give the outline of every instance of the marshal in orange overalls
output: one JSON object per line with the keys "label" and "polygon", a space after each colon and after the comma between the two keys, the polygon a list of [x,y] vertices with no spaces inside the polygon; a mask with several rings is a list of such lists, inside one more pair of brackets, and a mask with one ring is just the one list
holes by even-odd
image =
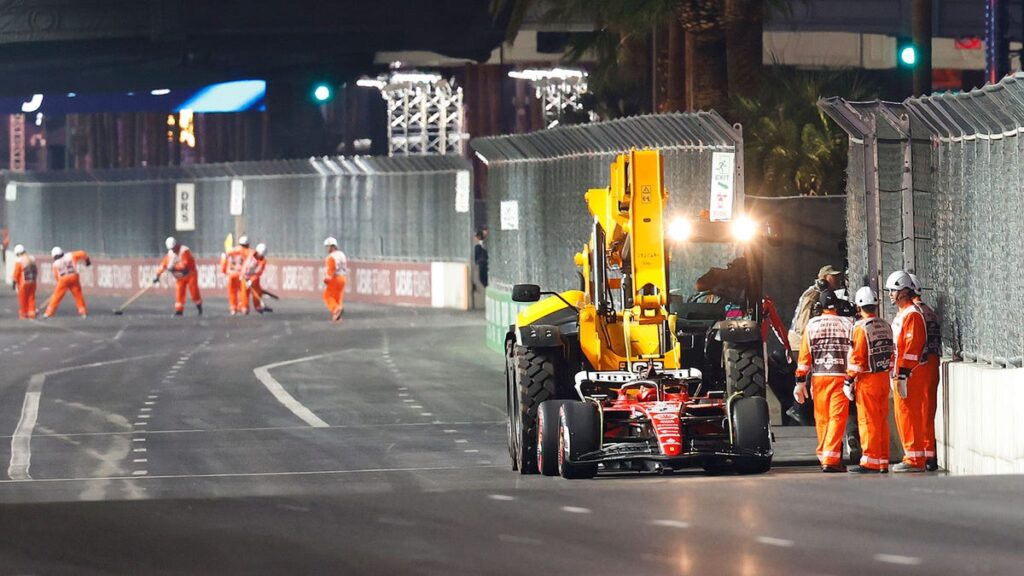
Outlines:
{"label": "marshal in orange overalls", "polygon": [[77,251],[64,254],[55,259],[52,266],[54,278],[58,283],[43,317],[49,318],[53,315],[66,293],[70,291],[75,300],[79,315],[83,317],[87,316],[88,312],[81,287],[78,270],[79,263],[84,262],[87,266],[91,265],[91,260],[85,251]]}
{"label": "marshal in orange overalls", "polygon": [[186,290],[189,294],[193,302],[202,314],[202,300],[199,289],[198,276],[196,262],[189,248],[183,245],[177,245],[166,254],[157,273],[158,277],[168,270],[176,280],[175,307],[175,312],[183,312],[186,299]]}
{"label": "marshal in orange overalls", "polygon": [[264,308],[263,295],[264,295],[261,284],[261,279],[266,267],[266,258],[253,251],[245,263],[243,270],[242,278],[243,282],[244,304],[247,308],[251,296],[253,308],[260,313]]}
{"label": "marshal in orange overalls", "polygon": [[925,447],[926,459],[933,461],[936,457],[935,417],[937,410],[937,396],[940,377],[940,364],[942,353],[941,321],[937,313],[917,295],[913,301],[920,311],[925,323],[927,335],[927,340],[925,348],[924,360],[917,370],[924,370],[923,378],[927,381],[926,392],[927,396],[925,417]]}
{"label": "marshal in orange overalls", "polygon": [[230,313],[233,315],[239,313],[248,313],[247,301],[242,278],[244,265],[250,254],[250,250],[244,246],[239,245],[234,247],[231,251],[222,256],[222,271],[227,277],[227,287]]}
{"label": "marshal in orange overalls", "polygon": [[852,323],[851,318],[841,317],[832,309],[827,309],[819,316],[811,319],[805,328],[801,343],[796,374],[800,379],[810,374],[815,416],[816,431],[818,439],[817,454],[822,466],[839,466],[841,462],[843,434],[848,420],[849,402],[842,391],[847,370],[847,358],[851,347],[850,338]]}
{"label": "marshal in orange overalls", "polygon": [[928,431],[925,421],[925,416],[928,409],[928,398],[929,374],[921,363],[927,341],[927,334],[925,321],[918,307],[908,300],[902,305],[892,325],[896,352],[895,361],[895,371],[892,375],[894,389],[896,385],[896,376],[900,370],[909,370],[910,374],[907,381],[906,397],[902,397],[896,389],[893,394],[896,425],[904,448],[904,463],[915,468],[924,468],[926,463],[926,439]]}
{"label": "marshal in orange overalls", "polygon": [[893,349],[892,330],[889,324],[875,315],[865,312],[865,317],[855,323],[852,334],[852,347],[847,366],[847,375],[855,380],[855,396],[857,409],[858,427],[862,451],[860,466],[873,470],[886,471],[889,465],[889,373],[893,359]]}
{"label": "marshal in orange overalls", "polygon": [[14,285],[17,291],[19,303],[19,319],[36,319],[36,294],[38,275],[38,268],[35,260],[31,255],[22,254],[16,258],[13,273]]}
{"label": "marshal in orange overalls", "polygon": [[325,260],[325,272],[323,281],[325,285],[323,296],[325,304],[332,315],[333,321],[340,321],[344,308],[344,293],[348,271],[347,258],[341,250],[336,248],[329,252]]}

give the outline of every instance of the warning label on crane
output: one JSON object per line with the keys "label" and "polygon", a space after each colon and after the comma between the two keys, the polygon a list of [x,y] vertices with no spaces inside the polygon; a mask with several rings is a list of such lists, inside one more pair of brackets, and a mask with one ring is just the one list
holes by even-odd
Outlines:
{"label": "warning label on crane", "polygon": [[735,155],[731,152],[714,152],[712,158],[711,192],[710,197],[710,221],[726,221],[732,218],[734,194],[735,160]]}

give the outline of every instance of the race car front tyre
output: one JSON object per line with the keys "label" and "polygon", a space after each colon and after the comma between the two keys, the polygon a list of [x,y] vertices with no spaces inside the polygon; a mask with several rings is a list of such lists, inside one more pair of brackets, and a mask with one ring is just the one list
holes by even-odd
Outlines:
{"label": "race car front tyre", "polygon": [[521,474],[535,474],[538,469],[536,459],[537,412],[542,402],[556,396],[555,371],[555,356],[557,352],[553,349],[535,349],[516,345],[514,351],[515,361],[515,392],[513,396],[514,410],[510,415],[512,427],[512,440],[515,466]]}
{"label": "race car front tyre", "polygon": [[765,368],[762,343],[739,343],[725,342],[723,346],[723,355],[727,398],[740,391],[747,397],[765,397],[766,390]]}
{"label": "race car front tyre", "polygon": [[597,472],[597,463],[578,463],[580,456],[599,449],[600,445],[601,426],[597,406],[588,402],[569,401],[561,406],[559,417],[559,436],[558,467],[560,475],[567,479],[582,479],[593,478]]}
{"label": "race car front tyre", "polygon": [[753,451],[766,456],[737,459],[734,466],[736,471],[740,474],[758,474],[767,472],[771,466],[771,443],[769,427],[769,415],[767,401],[762,397],[743,397],[731,402],[731,415],[733,431],[733,444],[735,448],[744,451]]}
{"label": "race car front tyre", "polygon": [[560,407],[570,401],[562,400],[547,400],[540,404],[537,415],[536,455],[539,472],[546,476],[559,476],[558,462]]}

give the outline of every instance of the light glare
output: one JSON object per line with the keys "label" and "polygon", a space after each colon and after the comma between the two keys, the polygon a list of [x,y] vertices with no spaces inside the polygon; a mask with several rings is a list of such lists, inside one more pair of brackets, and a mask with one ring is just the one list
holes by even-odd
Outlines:
{"label": "light glare", "polygon": [[692,224],[688,219],[681,217],[677,217],[670,222],[668,231],[670,239],[679,243],[687,241],[692,234]]}
{"label": "light glare", "polygon": [[749,242],[755,235],[757,230],[757,226],[755,222],[746,216],[741,216],[732,222],[732,232],[735,239],[740,242]]}

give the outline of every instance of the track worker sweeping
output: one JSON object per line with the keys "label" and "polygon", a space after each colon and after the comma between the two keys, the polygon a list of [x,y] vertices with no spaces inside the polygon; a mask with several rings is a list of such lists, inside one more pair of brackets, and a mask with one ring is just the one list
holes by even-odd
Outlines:
{"label": "track worker sweeping", "polygon": [[266,267],[266,256],[267,248],[264,243],[259,243],[244,264],[242,275],[245,305],[248,306],[251,297],[253,307],[259,314],[274,311],[264,303],[264,294],[261,284],[261,279]]}
{"label": "track worker sweeping", "polygon": [[38,267],[34,258],[27,253],[23,245],[19,244],[14,247],[15,260],[12,287],[17,291],[19,304],[19,319],[36,319],[36,293],[38,277]]}
{"label": "track worker sweeping", "polygon": [[942,351],[941,321],[937,312],[922,300],[922,286],[916,274],[910,274],[915,294],[913,300],[923,317],[925,322],[927,337],[924,358],[919,369],[924,371],[926,375],[927,409],[925,416],[925,436],[926,470],[931,471],[938,471],[935,430],[935,418],[937,410],[937,402],[938,386],[940,378],[940,363]]}
{"label": "track worker sweeping", "polygon": [[809,320],[803,333],[796,374],[798,383],[794,389],[794,398],[802,405],[807,399],[807,381],[809,375],[813,395],[816,429],[818,441],[817,454],[824,473],[846,472],[846,468],[842,463],[842,440],[849,414],[849,403],[843,392],[847,369],[847,359],[851,346],[852,319],[837,314],[838,299],[832,290],[822,290],[820,297],[822,314]]}
{"label": "track worker sweeping", "polygon": [[893,348],[892,330],[889,324],[877,316],[878,304],[877,294],[869,287],[862,287],[856,292],[855,301],[861,317],[854,325],[852,333],[852,345],[847,364],[847,377],[844,384],[844,393],[849,400],[856,402],[859,437],[862,450],[860,465],[848,468],[850,473],[886,473],[889,467],[889,374],[893,359]]}
{"label": "track worker sweeping", "polygon": [[926,426],[928,374],[921,363],[926,349],[927,335],[925,320],[920,310],[913,302],[913,281],[906,271],[895,271],[888,278],[884,287],[889,291],[890,299],[897,307],[898,311],[892,325],[895,348],[895,361],[891,374],[896,424],[904,450],[904,460],[890,468],[893,473],[911,472],[924,472],[926,461]]}
{"label": "track worker sweeping", "polygon": [[227,286],[230,315],[248,314],[248,307],[242,277],[244,265],[250,254],[248,236],[239,236],[238,244],[222,256],[221,270],[227,277]]}
{"label": "track worker sweeping", "polygon": [[199,289],[197,268],[195,260],[189,248],[181,244],[173,237],[169,237],[164,241],[168,251],[164,257],[153,281],[154,285],[158,283],[161,275],[168,270],[176,280],[175,305],[175,316],[182,316],[186,299],[186,291],[188,291],[199,315],[203,314],[202,300]]}
{"label": "track worker sweeping", "polygon": [[48,318],[53,315],[66,293],[70,291],[74,297],[80,318],[86,318],[88,313],[81,287],[78,269],[79,264],[84,262],[86,266],[91,266],[91,260],[85,251],[77,251],[66,253],[59,247],[55,247],[50,251],[53,258],[53,274],[57,284],[43,317]]}
{"label": "track worker sweeping", "polygon": [[324,301],[331,314],[332,321],[340,322],[344,311],[343,299],[348,271],[346,255],[338,248],[337,240],[333,237],[329,237],[324,240],[324,244],[327,254],[325,261],[325,272],[323,281],[325,285],[323,296]]}

